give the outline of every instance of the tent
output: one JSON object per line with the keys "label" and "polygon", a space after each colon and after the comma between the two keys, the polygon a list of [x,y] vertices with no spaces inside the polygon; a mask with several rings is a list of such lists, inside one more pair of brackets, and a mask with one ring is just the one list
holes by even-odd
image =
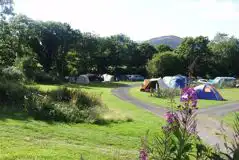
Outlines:
{"label": "tent", "polygon": [[113,82],[114,80],[114,76],[107,74],[103,74],[102,77],[104,80],[104,82]]}
{"label": "tent", "polygon": [[141,88],[140,91],[144,91],[149,92],[150,90],[150,88],[157,90],[158,90],[158,88],[164,89],[169,88],[164,82],[162,78],[154,78],[152,79],[148,79],[144,80],[144,83]]}
{"label": "tent", "polygon": [[197,96],[199,99],[214,100],[224,100],[222,96],[220,94],[212,85],[208,84],[204,84],[194,87],[195,90],[197,94]]}
{"label": "tent", "polygon": [[89,84],[90,82],[89,78],[87,78],[89,77],[85,75],[81,75],[77,77],[76,78],[75,83],[82,84]]}
{"label": "tent", "polygon": [[141,86],[140,91],[145,91],[149,90],[148,83],[149,85],[150,79],[145,79],[142,85]]}
{"label": "tent", "polygon": [[236,83],[236,78],[232,77],[217,77],[213,80],[209,80],[209,83],[215,86],[221,87],[225,86],[223,87],[235,87]]}
{"label": "tent", "polygon": [[85,76],[87,76],[90,82],[102,82],[103,80],[104,79],[99,76],[95,74],[85,74]]}
{"label": "tent", "polygon": [[163,80],[168,87],[169,85],[169,88],[185,88],[187,84],[187,77],[181,75],[177,75],[175,76],[167,76],[163,78]]}

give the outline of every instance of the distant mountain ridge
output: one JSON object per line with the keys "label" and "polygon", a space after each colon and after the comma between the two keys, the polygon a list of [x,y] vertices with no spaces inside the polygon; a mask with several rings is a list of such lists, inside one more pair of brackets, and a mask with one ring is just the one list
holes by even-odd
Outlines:
{"label": "distant mountain ridge", "polygon": [[170,46],[171,48],[175,48],[179,45],[180,45],[183,39],[177,36],[171,35],[167,36],[156,37],[151,39],[146,42],[150,43],[150,44],[155,46],[157,45],[164,44]]}

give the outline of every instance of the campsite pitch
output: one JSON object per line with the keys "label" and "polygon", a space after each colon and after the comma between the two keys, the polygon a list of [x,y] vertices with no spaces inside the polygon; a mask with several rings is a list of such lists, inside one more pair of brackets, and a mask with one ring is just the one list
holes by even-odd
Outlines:
{"label": "campsite pitch", "polygon": [[[114,123],[110,123],[105,125],[99,125],[82,123],[81,124],[50,123],[34,120],[21,113],[13,113],[5,114],[1,113],[0,126],[1,124],[0,133],[1,140],[0,151],[0,159],[71,159],[80,159],[81,155],[86,159],[94,160],[111,159],[137,159],[140,145],[140,138],[145,135],[145,134],[148,129],[152,133],[160,133],[161,127],[164,121],[151,113],[141,109],[127,102],[121,100],[111,94],[111,89],[122,84],[116,83],[111,83],[107,84],[94,84],[86,86],[84,85],[70,85],[71,88],[80,88],[88,92],[97,93],[101,94],[103,102],[107,105],[111,112],[105,115],[106,119],[114,119]],[[35,85],[42,90],[56,89],[58,85]]]}

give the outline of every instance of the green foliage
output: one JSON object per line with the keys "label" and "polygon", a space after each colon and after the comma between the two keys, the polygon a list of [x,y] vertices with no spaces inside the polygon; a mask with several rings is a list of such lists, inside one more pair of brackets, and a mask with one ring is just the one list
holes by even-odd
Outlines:
{"label": "green foliage", "polygon": [[11,66],[10,67],[4,68],[2,69],[1,73],[3,78],[8,79],[6,80],[16,81],[20,81],[24,80],[24,75],[21,70],[20,71],[17,67]]}
{"label": "green foliage", "polygon": [[152,60],[149,61],[147,65],[147,70],[151,76],[159,77],[162,76],[166,76],[175,75],[183,72],[183,66],[179,58],[179,56],[172,52],[163,52],[165,53],[160,53],[155,55]]}
{"label": "green foliage", "polygon": [[169,51],[173,51],[173,50],[170,46],[162,44],[160,45],[159,45],[156,47],[158,52],[161,53]]}
{"label": "green foliage", "polygon": [[41,93],[35,89],[25,87],[25,86],[16,82],[2,80],[0,84],[0,106],[7,106],[9,109],[12,108],[15,110],[22,112],[26,112],[30,116],[32,116],[37,119],[43,120],[47,120],[69,122],[76,122],[74,123],[83,122],[95,122],[100,120],[102,114],[105,108],[99,96],[90,94],[79,90],[70,90],[66,88],[56,90],[51,92],[45,93]]}
{"label": "green foliage", "polygon": [[27,96],[32,96],[30,95],[39,93],[36,89],[28,88],[21,84],[15,81],[12,81],[4,79],[1,78],[0,87],[0,105],[2,106],[6,106],[10,108],[12,107],[19,111],[20,111],[24,110],[24,106],[23,108]]}
{"label": "green foliage", "polygon": [[213,72],[212,74],[216,76],[221,74],[233,76],[237,75],[238,73],[239,68],[237,64],[238,63],[239,55],[239,41],[238,39],[234,37],[230,37],[226,34],[222,34],[218,33],[215,37],[213,41],[210,42],[209,46],[212,51],[214,59],[213,60],[214,63],[212,64],[214,65]]}
{"label": "green foliage", "polygon": [[[121,34],[108,37],[103,37],[90,33],[82,33],[78,30],[73,29],[69,24],[49,21],[48,22],[36,21],[23,15],[13,15],[8,21],[2,13],[1,19],[0,32],[0,67],[5,68],[14,65],[17,59],[24,57],[32,57],[24,62],[26,69],[24,73],[28,79],[40,82],[45,82],[52,81],[49,77],[55,77],[52,79],[62,79],[66,76],[77,76],[80,74],[91,73],[104,74],[102,73],[119,74],[141,74],[146,76],[148,71],[149,76],[159,76],[181,74],[188,74],[187,71],[196,76],[217,76],[228,75],[233,76],[237,74],[238,68],[237,62],[238,60],[239,47],[238,39],[234,37],[229,37],[224,34],[218,34],[213,41],[209,42],[207,37],[200,36],[195,38],[189,37],[185,38],[181,44],[174,51],[168,46],[164,45],[160,45],[156,48],[147,43],[138,44],[125,35]],[[10,9],[12,7],[12,3],[3,5]],[[156,52],[161,53],[154,56]],[[30,60],[32,58],[32,63]]]}
{"label": "green foliage", "polygon": [[61,88],[56,90],[49,92],[45,95],[38,95],[30,96],[27,100],[25,106],[30,114],[34,116],[35,118],[45,120],[49,120],[69,122],[73,122],[77,123],[82,122],[94,122],[100,119],[100,113],[104,111],[104,106],[99,97],[95,95],[89,94],[80,90],[76,90],[72,89],[72,90],[65,88]]}
{"label": "green foliage", "polygon": [[180,90],[178,89],[164,89],[158,88],[158,90],[154,93],[152,94],[156,97],[161,98],[171,98],[172,96],[175,97],[180,95]]}
{"label": "green foliage", "polygon": [[180,46],[177,47],[175,51],[180,57],[180,58],[182,61],[185,69],[189,70],[190,73],[197,76],[205,76],[209,70],[209,68],[208,68],[211,63],[211,52],[208,47],[209,40],[208,37],[199,36],[199,37],[194,38],[190,37],[186,37],[183,41]]}

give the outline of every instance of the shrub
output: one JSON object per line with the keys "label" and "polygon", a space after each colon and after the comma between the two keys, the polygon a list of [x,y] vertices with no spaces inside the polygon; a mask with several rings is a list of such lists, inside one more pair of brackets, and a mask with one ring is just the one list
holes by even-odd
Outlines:
{"label": "shrub", "polygon": [[171,98],[169,97],[173,96],[176,97],[174,96],[179,96],[180,94],[180,90],[178,89],[162,89],[158,88],[158,90],[153,94],[155,97],[162,98]]}
{"label": "shrub", "polygon": [[25,106],[29,113],[29,114],[38,119],[47,120],[61,121],[68,122],[96,122],[100,118],[100,114],[101,112],[104,108],[100,99],[101,98],[94,95],[89,95],[88,93],[78,90],[72,90],[65,88],[60,88],[60,89],[50,92],[43,96],[39,95],[33,95],[28,98],[25,103]]}
{"label": "shrub", "polygon": [[28,89],[22,85],[14,81],[1,80],[0,85],[0,104],[7,105],[16,105],[16,107],[22,107],[24,102],[24,96],[28,94]]}
{"label": "shrub", "polygon": [[15,81],[20,81],[24,80],[24,75],[21,70],[20,70],[17,68],[13,66],[12,66],[2,69],[2,75],[5,79]]}
{"label": "shrub", "polygon": [[[187,88],[182,91],[181,101],[183,105],[178,107],[177,108],[177,112],[174,111],[174,109],[171,111],[166,113],[165,116],[167,122],[166,126],[162,126],[163,134],[158,136],[155,136],[152,143],[147,142],[147,140],[143,140],[143,146],[140,153],[141,160],[145,160],[148,156],[152,159],[163,159],[168,160],[175,159],[179,160],[190,159],[190,156],[193,156],[194,148],[196,148],[196,144],[194,143],[198,137],[196,133],[196,122],[195,118],[196,114],[195,114],[194,110],[197,104],[197,100],[196,93],[193,89]],[[174,93],[170,97],[172,104],[174,101]],[[194,157],[198,159],[200,157]]]}

